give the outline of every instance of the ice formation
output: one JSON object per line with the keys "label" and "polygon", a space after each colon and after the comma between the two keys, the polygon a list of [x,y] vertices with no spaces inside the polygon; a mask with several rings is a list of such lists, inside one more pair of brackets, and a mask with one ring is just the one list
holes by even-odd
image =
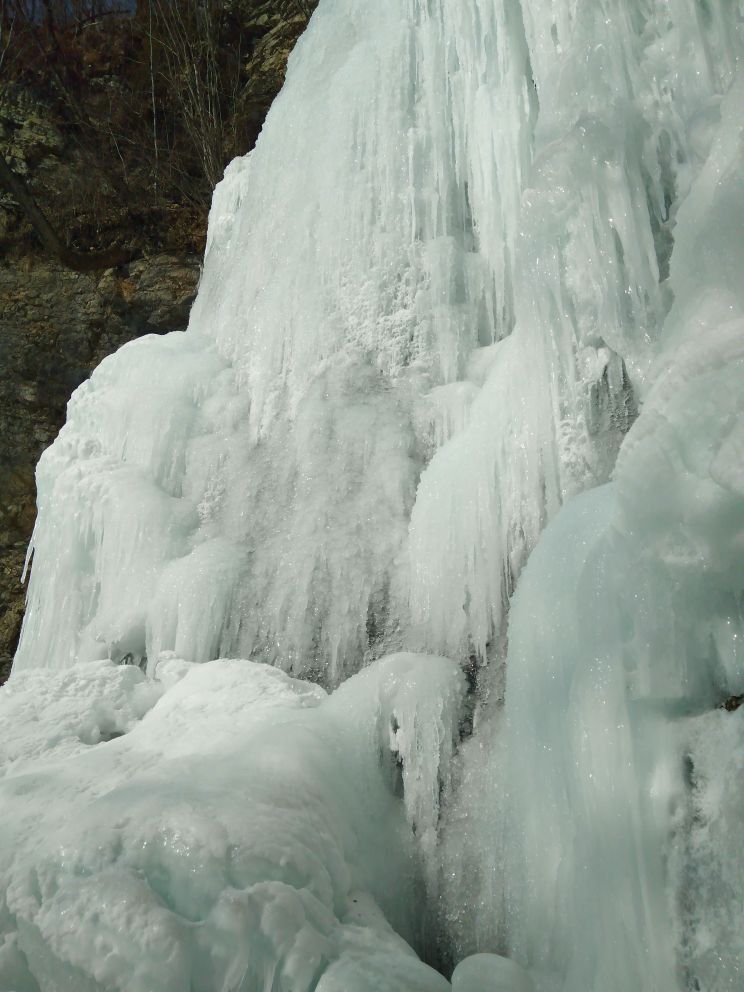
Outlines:
{"label": "ice formation", "polygon": [[[741,717],[720,708],[744,689],[744,491],[740,442],[744,410],[744,296],[739,271],[744,221],[744,79],[738,79],[721,106],[721,127],[701,173],[677,213],[670,280],[674,301],[660,336],[660,350],[642,411],[620,450],[614,482],[568,501],[536,546],[511,604],[504,711],[490,713],[463,757],[461,798],[452,805],[444,849],[450,877],[446,910],[461,952],[505,941],[511,954],[532,967],[545,989],[676,992],[738,989],[744,969],[741,939],[741,868],[731,851],[741,828],[741,788],[732,781],[742,757]],[[466,890],[458,879],[472,876],[475,857],[478,879]],[[462,819],[470,815],[464,840]]]}
{"label": "ice formation", "polygon": [[[137,341],[105,361],[71,399],[66,427],[41,460],[28,609],[11,682],[2,694],[8,843],[19,851],[0,903],[0,976],[25,990],[92,989],[340,990],[448,987],[403,944],[402,936],[436,964],[457,963],[452,988],[548,992],[721,992],[740,988],[744,965],[740,823],[741,715],[718,707],[744,690],[744,155],[743,0],[320,0],[253,154],[230,165],[213,199],[203,277],[187,332]],[[462,665],[474,690],[462,705]]]}
{"label": "ice formation", "polygon": [[[17,674],[0,697],[0,719],[4,728],[0,793],[4,814],[0,834],[0,876],[4,880],[0,919],[0,988],[8,992],[116,989],[157,992],[278,990],[338,992],[385,989],[402,992],[441,992],[448,981],[419,961],[398,933],[420,941],[422,875],[410,825],[426,835],[437,814],[439,768],[445,774],[457,728],[463,678],[455,662],[426,656],[398,655],[378,663],[332,695],[263,664],[223,660],[197,665],[170,656],[160,660],[153,680],[133,666],[116,667],[109,661],[81,663],[61,671]],[[405,782],[405,807],[396,799],[393,778],[399,760]],[[391,757],[380,765],[380,749]]]}

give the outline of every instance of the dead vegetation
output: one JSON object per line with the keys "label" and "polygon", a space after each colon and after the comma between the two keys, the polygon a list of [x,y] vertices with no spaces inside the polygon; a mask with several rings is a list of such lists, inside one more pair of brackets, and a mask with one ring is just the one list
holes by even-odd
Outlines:
{"label": "dead vegetation", "polygon": [[13,214],[26,235],[33,230],[38,243],[71,267],[105,267],[136,254],[160,249],[198,251],[202,248],[211,193],[229,159],[251,149],[281,79],[258,80],[261,44],[270,36],[285,58],[316,4],[307,0],[0,0],[0,147],[5,163],[0,168],[1,207]]}

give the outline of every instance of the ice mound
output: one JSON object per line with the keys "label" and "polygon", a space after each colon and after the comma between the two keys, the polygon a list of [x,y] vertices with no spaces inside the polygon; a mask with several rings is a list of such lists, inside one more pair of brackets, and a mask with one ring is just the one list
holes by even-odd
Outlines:
{"label": "ice mound", "polygon": [[0,698],[0,708],[3,733],[0,748],[0,775],[18,774],[28,765],[46,761],[58,761],[75,755],[87,747],[125,734],[154,706],[162,693],[161,684],[146,679],[142,672],[134,666],[115,666],[110,660],[76,665],[70,669],[53,672],[34,670],[15,674],[6,685]]}
{"label": "ice mound", "polygon": [[452,976],[452,992],[532,992],[532,985],[528,975],[517,965],[508,959],[492,954],[483,953],[470,956],[458,964]]}
{"label": "ice mound", "polygon": [[[130,992],[301,990],[445,990],[448,982],[420,961],[399,933],[420,944],[423,919],[417,909],[425,883],[422,867],[438,814],[439,776],[445,774],[457,731],[464,682],[458,666],[444,659],[404,655],[383,660],[330,696],[317,686],[292,679],[273,667],[241,661],[216,661],[196,666],[166,654],[150,681],[137,668],[101,663],[77,665],[62,673],[17,675],[0,692],[2,839],[0,845],[0,988],[49,992],[114,989]],[[128,733],[93,747],[84,746],[116,728]],[[402,776],[402,790],[394,788],[393,768]],[[32,731],[40,746],[28,744]]]}

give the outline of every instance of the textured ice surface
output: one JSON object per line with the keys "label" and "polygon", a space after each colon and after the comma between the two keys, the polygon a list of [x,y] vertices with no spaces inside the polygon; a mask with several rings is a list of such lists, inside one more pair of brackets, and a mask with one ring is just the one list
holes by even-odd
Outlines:
{"label": "textured ice surface", "polygon": [[741,985],[744,948],[741,920],[741,894],[744,889],[744,867],[741,854],[741,826],[744,815],[744,800],[741,783],[744,772],[743,723],[744,710],[735,713],[715,712],[695,718],[687,735],[689,784],[692,792],[678,813],[678,841],[675,848],[673,864],[680,896],[679,949],[683,977],[690,983],[696,979],[702,989],[733,991]]}
{"label": "textured ice surface", "polygon": [[674,296],[642,412],[620,451],[614,482],[569,501],[549,526],[531,556],[511,605],[504,710],[491,709],[463,757],[459,798],[449,811],[444,850],[447,915],[462,948],[500,944],[531,969],[538,988],[548,990],[732,990],[742,984],[741,877],[731,847],[740,830],[741,785],[733,785],[742,756],[741,719],[716,709],[744,688],[744,500],[737,443],[744,423],[744,296],[731,253],[744,257],[744,80],[739,80],[722,103],[721,126],[705,166],[678,212],[670,279]]}
{"label": "textured ice surface", "polygon": [[660,285],[668,269],[675,210],[705,158],[741,40],[739,6],[609,0],[588,4],[539,0],[338,1],[321,4],[291,59],[287,80],[252,155],[232,162],[213,199],[203,279],[187,333],[137,341],[106,361],[71,400],[66,428],[38,467],[39,515],[26,621],[15,667],[62,666],[78,660],[156,657],[164,649],[196,662],[226,654],[254,658],[334,684],[372,658],[401,647],[487,654],[526,554],[567,496],[608,479],[621,440],[635,416],[667,298]]}
{"label": "textured ice surface", "polygon": [[[302,990],[390,990],[432,992],[450,987],[443,977],[421,963],[387,920],[416,944],[422,941],[423,857],[427,857],[438,812],[438,775],[446,774],[460,713],[463,678],[457,665],[444,659],[405,655],[382,660],[330,697],[319,687],[291,679],[275,668],[242,661],[216,661],[200,666],[167,656],[156,665],[156,680],[147,680],[138,669],[103,662],[74,666],[62,672],[18,674],[0,692],[0,789],[3,814],[0,829],[0,988],[49,992],[114,989],[130,992]],[[396,797],[394,771],[402,776]]]}
{"label": "textured ice surface", "polygon": [[163,689],[160,684],[145,679],[141,671],[133,666],[117,667],[108,660],[75,666],[50,675],[47,671],[37,669],[15,675],[2,696],[3,739],[0,745],[0,775],[20,773],[28,763],[54,755],[55,760],[78,753],[88,746],[120,736],[130,730],[157,701]]}
{"label": "textured ice surface", "polygon": [[[321,0],[253,154],[230,165],[213,199],[203,279],[187,333],[137,341],[106,361],[70,401],[67,424],[38,467],[39,510],[26,620],[9,690],[20,724],[38,713],[23,693],[47,672],[50,692],[74,695],[57,740],[49,728],[10,740],[13,793],[7,850],[20,851],[7,887],[1,967],[21,986],[26,959],[44,989],[111,983],[120,959],[144,987],[195,986],[337,990],[443,985],[400,944],[369,899],[401,935],[445,961],[481,951],[510,954],[539,992],[737,992],[744,972],[739,854],[741,719],[716,707],[744,690],[744,82],[735,72],[744,51],[742,0]],[[459,669],[451,663],[400,655],[356,676],[330,696],[261,667],[195,663],[232,655],[264,662],[331,688],[379,657],[406,648],[467,662],[476,690],[460,727],[475,733],[457,748]],[[111,926],[101,911],[115,876],[118,895]],[[151,678],[114,674],[121,660],[141,665]],[[476,982],[481,959],[463,964],[457,981]]]}

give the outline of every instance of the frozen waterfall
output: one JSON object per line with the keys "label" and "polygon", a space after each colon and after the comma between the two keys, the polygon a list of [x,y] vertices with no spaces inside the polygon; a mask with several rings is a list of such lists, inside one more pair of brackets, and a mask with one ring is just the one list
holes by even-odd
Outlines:
{"label": "frozen waterfall", "polygon": [[744,981],[743,711],[720,708],[744,692],[744,73],[744,0],[320,0],[253,153],[230,164],[214,196],[202,280],[187,332],[136,340],[105,361],[71,398],[66,426],[41,460],[27,613],[10,683],[0,693],[0,990],[101,992],[437,992],[450,984],[419,956],[452,974],[454,992],[739,992]]}

